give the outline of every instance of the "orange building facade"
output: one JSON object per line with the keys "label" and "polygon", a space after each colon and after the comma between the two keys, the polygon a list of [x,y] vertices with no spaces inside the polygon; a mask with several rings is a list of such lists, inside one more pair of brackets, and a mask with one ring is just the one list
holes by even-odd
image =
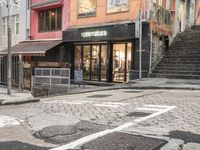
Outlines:
{"label": "orange building facade", "polygon": [[71,60],[73,76],[76,76],[77,70],[83,70],[83,80],[106,82],[125,82],[131,79],[137,79],[139,76],[139,38],[138,33],[139,11],[141,8],[142,24],[142,76],[147,77],[149,73],[150,60],[151,60],[150,56],[151,34],[153,34],[164,43],[168,36],[169,36],[173,33],[170,22],[170,3],[165,0],[124,0],[70,0],[70,15],[69,28],[63,34],[63,41],[68,45],[68,49],[72,56]]}

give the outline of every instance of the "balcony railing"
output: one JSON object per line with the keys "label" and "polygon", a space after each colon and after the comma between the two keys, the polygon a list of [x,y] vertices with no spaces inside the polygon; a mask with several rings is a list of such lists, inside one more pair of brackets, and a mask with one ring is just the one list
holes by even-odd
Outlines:
{"label": "balcony railing", "polygon": [[172,25],[170,11],[165,9],[166,8],[164,8],[160,6],[155,3],[152,3],[150,10],[150,14],[149,16],[150,18],[148,19],[154,20],[160,24],[165,24],[169,26],[170,26]]}

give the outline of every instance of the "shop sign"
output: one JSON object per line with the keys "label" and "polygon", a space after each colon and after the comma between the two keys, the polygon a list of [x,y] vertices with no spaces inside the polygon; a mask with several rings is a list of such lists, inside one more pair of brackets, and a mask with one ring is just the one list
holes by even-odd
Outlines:
{"label": "shop sign", "polygon": [[85,38],[92,37],[100,37],[107,36],[108,35],[107,31],[102,31],[96,30],[98,31],[86,32],[81,33],[81,37]]}
{"label": "shop sign", "polygon": [[107,13],[113,13],[127,11],[129,10],[129,0],[107,0]]}

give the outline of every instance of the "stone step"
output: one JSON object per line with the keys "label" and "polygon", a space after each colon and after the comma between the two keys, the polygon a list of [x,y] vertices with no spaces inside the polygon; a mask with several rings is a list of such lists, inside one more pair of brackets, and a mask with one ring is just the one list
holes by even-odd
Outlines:
{"label": "stone step", "polygon": [[170,61],[183,62],[190,62],[188,61],[195,62],[193,61],[197,62],[195,61],[200,61],[200,57],[191,58],[193,57],[187,58],[182,58],[184,57],[180,58],[176,57],[178,58],[172,58],[168,57],[167,59],[166,57],[162,59],[163,62]]}
{"label": "stone step", "polygon": [[182,57],[185,56],[183,57],[191,56],[189,57],[195,56],[199,56],[200,54],[199,52],[188,52],[174,51],[176,52],[170,51],[172,52],[167,52],[166,56],[170,57],[173,56]]}
{"label": "stone step", "polygon": [[[186,58],[185,55],[165,55],[164,54],[163,59],[185,59]],[[190,55],[188,56],[187,54],[187,57],[189,60],[194,59],[195,60],[196,59],[200,59],[200,53],[198,57],[198,55]]]}
{"label": "stone step", "polygon": [[182,70],[177,70],[179,69],[175,70],[153,70],[152,73],[157,73],[160,74],[160,73],[164,74],[162,73],[167,74],[181,74],[186,75],[184,74],[189,75],[200,75],[200,71],[194,71],[190,70],[192,71]]}
{"label": "stone step", "polygon": [[186,31],[182,33],[179,33],[175,39],[175,40],[170,46],[169,50],[166,51],[164,56],[157,66],[154,69],[150,75],[152,77],[166,78],[189,79],[200,79],[200,26],[198,27],[193,27],[190,31]]}
{"label": "stone step", "polygon": [[186,61],[182,62],[174,61],[161,61],[160,64],[185,64],[183,65],[192,64],[200,64],[200,61]]}
{"label": "stone step", "polygon": [[171,68],[174,67],[178,68],[182,67],[186,68],[184,67],[191,68],[200,68],[200,64],[172,64],[174,63],[170,64],[166,64],[162,63],[164,64],[159,63],[157,66],[158,67],[167,67]]}
{"label": "stone step", "polygon": [[165,78],[181,79],[200,79],[200,75],[190,75],[176,74],[162,74],[152,73],[151,72],[150,77]]}
{"label": "stone step", "polygon": [[171,66],[172,67],[168,66],[163,66],[161,67],[157,66],[156,65],[155,70],[178,70],[191,71],[200,71],[200,67],[183,67],[185,66],[181,67],[177,67]]}

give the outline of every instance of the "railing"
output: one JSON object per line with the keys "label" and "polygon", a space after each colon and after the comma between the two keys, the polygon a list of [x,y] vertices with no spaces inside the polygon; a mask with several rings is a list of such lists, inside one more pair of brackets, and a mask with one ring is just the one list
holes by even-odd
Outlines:
{"label": "railing", "polygon": [[48,95],[54,88],[54,90],[59,89],[66,90],[67,93],[70,89],[70,69],[68,68],[35,68],[34,75],[32,77],[32,82],[31,84],[32,92],[34,91],[32,90],[39,86],[44,86],[42,87],[48,88]]}
{"label": "railing", "polygon": [[162,59],[165,53],[166,47],[162,45],[156,50],[155,49],[155,45],[153,44],[154,45],[152,49],[154,49],[152,51],[152,55],[150,59],[151,59],[151,60],[150,73]]}
{"label": "railing", "polygon": [[171,15],[169,10],[167,10],[155,3],[152,3],[150,11],[150,19],[152,19],[156,21],[160,24],[165,24],[169,26],[173,25],[172,24],[171,19]]}

